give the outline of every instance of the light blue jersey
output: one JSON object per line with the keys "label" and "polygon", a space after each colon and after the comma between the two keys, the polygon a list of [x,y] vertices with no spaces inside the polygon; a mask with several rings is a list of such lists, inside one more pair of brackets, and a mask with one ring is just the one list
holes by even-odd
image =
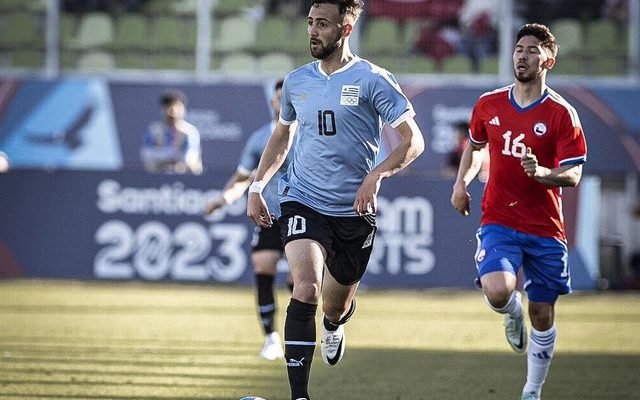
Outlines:
{"label": "light blue jersey", "polygon": [[[251,134],[243,149],[237,170],[244,175],[250,175],[258,166],[262,154],[275,126],[274,122],[266,124]],[[278,180],[283,176],[287,169],[290,161],[292,157],[290,152],[283,164],[266,186],[263,191],[263,197],[264,197],[270,212],[280,216],[280,206],[277,189],[278,185]]]}
{"label": "light blue jersey", "polygon": [[280,122],[288,125],[297,120],[299,124],[293,158],[286,175],[281,178],[279,188],[281,202],[297,201],[325,215],[338,216],[356,216],[353,205],[357,191],[367,175],[375,166],[381,143],[382,123],[387,122],[394,128],[415,115],[411,104],[402,92],[394,77],[387,71],[365,60],[356,57],[346,65],[329,76],[322,70],[318,61],[307,64],[289,73],[285,79],[281,100]]}

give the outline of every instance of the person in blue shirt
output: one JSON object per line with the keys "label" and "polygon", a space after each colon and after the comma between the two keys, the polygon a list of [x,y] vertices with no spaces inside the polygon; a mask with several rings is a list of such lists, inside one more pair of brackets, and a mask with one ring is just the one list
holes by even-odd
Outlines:
{"label": "person in blue shirt", "polygon": [[[284,250],[279,226],[275,224],[269,227],[263,227],[257,226],[252,243],[251,259],[254,266],[255,279],[257,290],[257,301],[259,314],[265,335],[265,342],[260,355],[264,358],[270,360],[280,359],[284,356],[281,339],[274,327],[276,308],[274,292],[274,280],[277,270],[277,265],[283,254]],[[275,85],[271,101],[274,119],[251,134],[244,148],[236,171],[228,180],[219,197],[208,203],[205,214],[211,214],[223,207],[236,201],[245,193],[251,182],[254,172],[258,165],[262,153],[280,115],[280,102],[283,80],[278,80]],[[285,173],[289,161],[285,161],[280,169],[275,173],[274,180],[266,186],[263,193],[269,208],[279,214],[280,206],[277,191],[277,179]]]}
{"label": "person in blue shirt", "polygon": [[[293,276],[294,286],[285,321],[285,355],[292,400],[309,399],[308,386],[311,365],[316,343],[315,313],[321,296],[323,303],[321,350],[322,359],[328,366],[340,362],[345,349],[344,325],[355,312],[355,294],[370,257],[376,230],[377,195],[382,181],[404,168],[420,155],[424,149],[422,133],[414,120],[415,112],[391,73],[351,53],[348,40],[363,7],[361,0],[325,1],[316,0],[311,6],[308,17],[309,51],[316,60],[287,74],[283,85],[280,118],[263,153],[253,182],[249,188],[247,214],[253,222],[262,227],[274,226],[275,219],[263,196],[265,185],[270,182],[286,158],[294,140],[293,158],[285,174],[278,180],[281,210],[278,222],[281,227],[287,259]],[[401,140],[397,147],[379,164],[376,159],[381,145],[381,129],[385,122],[395,129]],[[297,131],[290,127],[295,121],[298,125]]]}
{"label": "person in blue shirt", "polygon": [[144,136],[140,156],[146,171],[154,173],[181,174],[189,174],[200,175],[203,169],[200,145],[200,136],[196,127],[185,120],[187,99],[181,91],[170,91],[160,96],[160,103],[163,113],[163,119],[150,124]]}

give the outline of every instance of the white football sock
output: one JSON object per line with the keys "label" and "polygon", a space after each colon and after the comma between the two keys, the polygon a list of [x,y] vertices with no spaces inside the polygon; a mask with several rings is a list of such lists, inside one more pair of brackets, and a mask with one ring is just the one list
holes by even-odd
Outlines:
{"label": "white football sock", "polygon": [[520,299],[521,298],[516,295],[516,291],[514,289],[509,300],[505,306],[501,308],[497,308],[491,305],[485,295],[485,301],[491,309],[501,314],[509,314],[515,318],[520,318],[522,315],[522,303]]}
{"label": "white football sock", "polygon": [[530,339],[527,358],[527,380],[522,393],[536,392],[539,396],[544,383],[552,360],[556,339],[556,330],[554,325],[549,330],[543,331],[538,331],[531,327]]}

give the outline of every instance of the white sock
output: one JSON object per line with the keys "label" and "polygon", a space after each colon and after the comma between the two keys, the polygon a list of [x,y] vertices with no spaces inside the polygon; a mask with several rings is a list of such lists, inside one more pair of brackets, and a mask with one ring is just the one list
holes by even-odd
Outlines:
{"label": "white sock", "polygon": [[485,301],[491,309],[501,314],[509,314],[515,318],[520,318],[522,315],[522,303],[520,299],[516,294],[516,292],[514,289],[509,300],[505,306],[501,308],[497,308],[491,305],[485,295]]}
{"label": "white sock", "polygon": [[549,330],[543,331],[538,331],[531,327],[530,339],[528,348],[527,363],[527,380],[522,393],[536,392],[539,396],[546,378],[552,360],[556,339],[556,330],[554,325]]}

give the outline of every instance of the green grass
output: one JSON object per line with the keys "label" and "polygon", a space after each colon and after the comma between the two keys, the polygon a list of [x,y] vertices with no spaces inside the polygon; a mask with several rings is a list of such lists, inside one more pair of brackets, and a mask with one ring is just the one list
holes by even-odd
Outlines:
{"label": "green grass", "polygon": [[[0,282],[0,399],[209,399],[232,400],[251,394],[274,400],[290,398],[283,362],[266,362],[257,356],[262,344],[252,289],[245,287],[128,283],[10,280]],[[446,399],[517,399],[524,381],[526,357],[512,353],[504,340],[500,317],[487,310],[478,291],[360,291],[358,312],[347,327],[348,345],[344,360],[337,367],[324,367],[316,350],[310,390],[315,399],[359,400]],[[557,305],[558,342],[554,361],[543,394],[543,399],[639,399],[640,382],[640,294],[581,293],[563,297]],[[278,293],[279,308],[278,325],[282,326],[288,294],[283,288]]]}

